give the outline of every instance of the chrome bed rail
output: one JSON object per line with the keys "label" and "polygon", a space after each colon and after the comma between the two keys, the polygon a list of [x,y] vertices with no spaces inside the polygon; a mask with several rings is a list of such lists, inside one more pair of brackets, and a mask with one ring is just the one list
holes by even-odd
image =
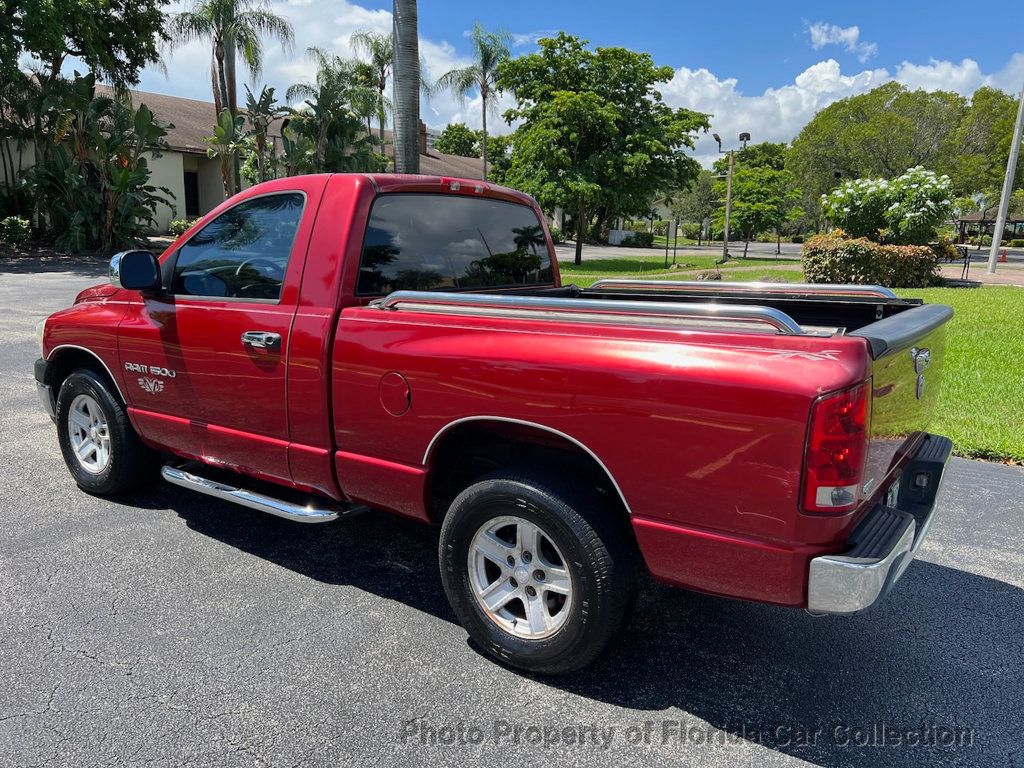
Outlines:
{"label": "chrome bed rail", "polygon": [[804,334],[805,330],[787,314],[773,308],[753,305],[739,305],[606,300],[595,301],[590,299],[515,295],[408,291],[397,291],[373,302],[368,306],[389,311],[409,311],[467,315],[512,317],[520,319],[547,319],[583,322],[641,325],[660,327],[694,326],[728,330],[750,330],[754,325],[774,333],[792,335]]}
{"label": "chrome bed rail", "polygon": [[800,293],[821,296],[892,299],[898,298],[892,290],[883,286],[872,285],[750,282],[735,283],[716,281],[685,281],[613,279],[599,279],[585,290],[674,289],[694,293],[703,293],[725,295],[770,294],[791,294]]}

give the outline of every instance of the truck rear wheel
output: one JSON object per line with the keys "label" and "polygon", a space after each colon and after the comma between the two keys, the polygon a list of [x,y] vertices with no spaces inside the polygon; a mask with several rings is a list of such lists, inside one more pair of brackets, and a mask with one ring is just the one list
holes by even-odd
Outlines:
{"label": "truck rear wheel", "polygon": [[62,383],[57,399],[56,410],[59,444],[68,469],[81,490],[98,495],[110,495],[137,488],[152,480],[158,465],[158,454],[141,442],[130,423],[125,407],[112,395],[104,381],[92,370],[83,368],[73,372]]}
{"label": "truck rear wheel", "polygon": [[629,539],[598,492],[562,481],[540,471],[500,471],[490,474],[461,493],[452,504],[442,526],[439,556],[444,587],[455,613],[472,638],[491,655],[508,664],[532,672],[558,674],[578,670],[595,659],[620,626],[634,595],[635,585],[634,561]]}

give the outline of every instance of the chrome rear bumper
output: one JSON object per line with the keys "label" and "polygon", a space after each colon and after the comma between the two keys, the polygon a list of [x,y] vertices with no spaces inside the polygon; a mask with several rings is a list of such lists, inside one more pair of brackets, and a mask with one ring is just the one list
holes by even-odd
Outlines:
{"label": "chrome rear bumper", "polygon": [[807,610],[812,613],[827,614],[851,614],[867,609],[881,600],[910,564],[931,526],[945,468],[951,455],[952,444],[946,437],[928,434],[903,473],[899,498],[896,509],[878,504],[857,527],[850,539],[851,547],[846,552],[814,558],[809,565]]}

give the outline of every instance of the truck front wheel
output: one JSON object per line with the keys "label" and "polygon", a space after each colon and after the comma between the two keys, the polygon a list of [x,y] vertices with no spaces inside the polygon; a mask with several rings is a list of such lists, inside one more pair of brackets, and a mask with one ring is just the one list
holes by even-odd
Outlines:
{"label": "truck front wheel", "polygon": [[633,597],[635,586],[634,560],[627,533],[615,521],[614,515],[598,492],[559,479],[540,471],[500,471],[490,474],[461,493],[452,504],[442,526],[439,555],[445,591],[458,618],[478,645],[502,662],[533,672],[557,674],[575,671],[594,660],[620,626]]}
{"label": "truck front wheel", "polygon": [[90,369],[77,369],[62,382],[57,399],[56,410],[59,443],[66,465],[79,487],[89,493],[100,495],[115,494],[139,487],[152,479],[158,464],[158,454],[141,442],[130,423],[125,407],[113,396],[100,376]]}

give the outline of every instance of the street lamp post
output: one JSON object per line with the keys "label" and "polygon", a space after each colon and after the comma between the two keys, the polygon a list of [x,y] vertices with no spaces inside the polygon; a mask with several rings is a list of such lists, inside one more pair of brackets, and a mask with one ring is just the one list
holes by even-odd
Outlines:
{"label": "street lamp post", "polygon": [[1024,87],[1020,94],[1018,109],[1010,152],[1007,164],[996,222],[992,237],[987,270],[988,274],[995,274],[999,248],[1004,231],[1007,216],[1009,200],[1012,193],[1014,179],[1024,127]]}
{"label": "street lamp post", "polygon": [[[728,249],[730,229],[732,184],[734,164],[734,150],[723,150],[720,135],[716,133],[712,136],[717,141],[719,153],[728,155],[727,188],[727,194],[724,224],[722,259],[722,263],[728,260],[729,256]],[[744,150],[751,137],[749,132],[741,132],[738,138],[741,143]]]}

